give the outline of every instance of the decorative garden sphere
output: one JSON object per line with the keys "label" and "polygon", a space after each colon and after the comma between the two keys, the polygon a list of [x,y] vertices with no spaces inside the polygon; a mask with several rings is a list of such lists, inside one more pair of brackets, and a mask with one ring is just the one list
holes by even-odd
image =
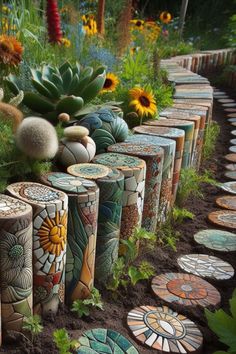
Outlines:
{"label": "decorative garden sphere", "polygon": [[59,149],[57,156],[57,159],[63,166],[68,167],[71,165],[81,163],[86,163],[91,161],[95,155],[96,151],[96,146],[94,140],[88,136],[89,132],[87,128],[80,126],[71,126],[64,129],[64,135],[65,137],[61,139]]}

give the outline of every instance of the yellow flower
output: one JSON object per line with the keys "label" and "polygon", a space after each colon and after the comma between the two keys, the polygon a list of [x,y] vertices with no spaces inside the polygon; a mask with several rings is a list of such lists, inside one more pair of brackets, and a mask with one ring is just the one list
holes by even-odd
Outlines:
{"label": "yellow flower", "polygon": [[7,64],[16,66],[17,65],[21,62],[22,58],[23,48],[21,44],[15,37],[6,35],[1,35],[0,38],[0,62]]}
{"label": "yellow flower", "polygon": [[63,46],[67,48],[69,48],[71,45],[71,41],[67,38],[63,37],[60,41]]}
{"label": "yellow flower", "polygon": [[144,20],[136,19],[134,20],[130,20],[131,26],[132,24],[133,29],[142,30],[144,26],[145,22]]}
{"label": "yellow flower", "polygon": [[94,15],[91,14],[87,15],[89,14],[82,16],[83,25],[83,29],[84,29],[87,35],[91,35],[91,36],[96,34],[97,32],[97,23],[95,19],[94,20]]}
{"label": "yellow flower", "polygon": [[10,8],[9,7],[4,5],[3,7],[2,5],[2,12],[6,14],[10,13]]}
{"label": "yellow flower", "polygon": [[130,97],[131,97],[131,101],[129,105],[136,111],[139,116],[144,117],[142,116],[147,116],[149,115],[154,116],[157,111],[157,108],[155,99],[151,91],[146,91],[143,89],[139,87],[135,87],[129,91]]}
{"label": "yellow flower", "polygon": [[172,17],[170,13],[166,11],[162,12],[160,15],[160,19],[163,23],[167,24],[171,21]]}
{"label": "yellow flower", "polygon": [[40,237],[39,241],[41,246],[45,252],[49,252],[58,256],[59,256],[64,249],[66,245],[67,227],[67,214],[65,211],[62,216],[57,212],[54,218],[46,217],[38,232],[37,236]]}
{"label": "yellow flower", "polygon": [[111,73],[107,73],[106,75],[106,79],[103,87],[101,91],[102,93],[107,92],[111,92],[115,91],[116,88],[119,83],[119,79],[118,78],[115,74]]}

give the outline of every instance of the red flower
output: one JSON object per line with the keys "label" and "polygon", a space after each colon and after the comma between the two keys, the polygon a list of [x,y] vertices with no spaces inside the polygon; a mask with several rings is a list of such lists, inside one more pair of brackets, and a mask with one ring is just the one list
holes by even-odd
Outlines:
{"label": "red flower", "polygon": [[46,10],[47,18],[48,32],[49,42],[54,43],[61,43],[62,35],[61,25],[60,20],[60,16],[59,14],[57,0],[47,0],[47,12]]}

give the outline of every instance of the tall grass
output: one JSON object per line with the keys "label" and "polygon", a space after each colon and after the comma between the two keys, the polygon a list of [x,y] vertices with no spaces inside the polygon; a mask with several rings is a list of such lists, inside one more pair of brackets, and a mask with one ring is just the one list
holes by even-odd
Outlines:
{"label": "tall grass", "polygon": [[209,123],[205,133],[204,143],[203,147],[202,156],[203,160],[208,160],[212,155],[215,149],[216,142],[220,132],[220,127],[217,122],[213,121],[209,122]]}

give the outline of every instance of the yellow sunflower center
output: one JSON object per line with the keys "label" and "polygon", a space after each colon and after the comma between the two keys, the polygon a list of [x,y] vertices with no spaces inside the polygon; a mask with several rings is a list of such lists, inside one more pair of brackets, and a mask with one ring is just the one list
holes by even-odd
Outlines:
{"label": "yellow sunflower center", "polygon": [[150,101],[147,97],[142,95],[142,96],[139,97],[139,102],[140,102],[142,106],[147,107],[151,106],[150,105]]}

